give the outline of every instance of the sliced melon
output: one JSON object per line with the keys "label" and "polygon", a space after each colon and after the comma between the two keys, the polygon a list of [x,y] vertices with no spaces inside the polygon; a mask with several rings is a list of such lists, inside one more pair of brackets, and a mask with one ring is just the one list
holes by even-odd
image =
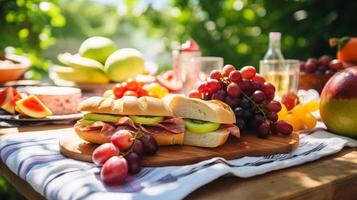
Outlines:
{"label": "sliced melon", "polygon": [[52,115],[52,113],[38,98],[34,95],[29,95],[29,96],[16,102],[16,105],[20,111],[22,111],[23,114],[34,118],[44,118],[50,115]]}
{"label": "sliced melon", "polygon": [[15,95],[13,94],[15,93],[12,87],[8,87],[6,88],[1,91],[0,92],[0,107],[1,107],[5,104],[9,102]]}
{"label": "sliced melon", "polygon": [[15,93],[17,94],[8,102],[4,104],[1,108],[10,113],[15,114],[15,110],[16,102],[20,100],[21,99],[21,95],[19,93]]}

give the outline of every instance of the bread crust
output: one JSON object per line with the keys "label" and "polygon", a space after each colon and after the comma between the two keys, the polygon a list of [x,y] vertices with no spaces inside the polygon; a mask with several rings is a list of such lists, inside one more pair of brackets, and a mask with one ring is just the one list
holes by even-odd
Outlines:
{"label": "bread crust", "polygon": [[212,132],[206,133],[194,133],[187,131],[186,131],[184,140],[184,144],[186,145],[202,147],[210,148],[214,148],[223,145],[227,140],[229,136],[229,131],[227,128],[223,128]]}
{"label": "bread crust", "polygon": [[191,98],[179,95],[175,95],[177,96],[172,97],[169,103],[169,105],[174,115],[179,117],[188,118],[207,121],[223,124],[232,124],[236,122],[235,115],[233,111],[228,105],[221,101],[217,100],[213,100],[207,101],[195,98]]}
{"label": "bread crust", "polygon": [[110,142],[110,138],[106,137],[98,131],[81,131],[79,127],[76,126],[74,127],[75,131],[80,138],[86,141],[97,144],[101,144],[108,143]]}
{"label": "bread crust", "polygon": [[148,96],[138,98],[131,96],[124,96],[123,98],[115,100],[111,98],[95,97],[91,97],[81,102],[79,106],[80,111],[90,112],[111,114],[122,115],[132,115],[155,116],[173,116],[171,109],[160,99],[152,97],[146,97]]}

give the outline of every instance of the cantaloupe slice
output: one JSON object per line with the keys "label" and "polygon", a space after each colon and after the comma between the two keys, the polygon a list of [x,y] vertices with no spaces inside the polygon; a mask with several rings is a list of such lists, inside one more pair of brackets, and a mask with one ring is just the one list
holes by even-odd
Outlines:
{"label": "cantaloupe slice", "polygon": [[34,95],[30,95],[16,102],[16,107],[25,115],[35,118],[44,118],[48,116],[52,115],[52,113],[38,98]]}
{"label": "cantaloupe slice", "polygon": [[1,107],[5,104],[9,102],[15,95],[14,96],[14,91],[12,87],[8,87],[6,88],[1,91],[0,92],[0,107]]}
{"label": "cantaloupe slice", "polygon": [[20,100],[21,99],[21,95],[19,93],[15,93],[17,94],[8,102],[4,104],[1,108],[10,113],[15,114],[15,110],[16,102]]}

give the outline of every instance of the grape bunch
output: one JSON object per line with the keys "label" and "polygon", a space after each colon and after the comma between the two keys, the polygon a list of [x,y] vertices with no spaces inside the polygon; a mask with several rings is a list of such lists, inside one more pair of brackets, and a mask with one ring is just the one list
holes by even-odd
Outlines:
{"label": "grape bunch", "polygon": [[275,88],[272,84],[265,81],[265,80],[260,74],[256,73],[256,69],[251,66],[246,66],[237,71],[233,65],[225,65],[223,71],[213,70],[208,79],[200,84],[197,89],[191,90],[188,94],[189,97],[207,100],[215,99],[223,101],[233,109],[236,116],[236,125],[242,130],[251,130],[256,132],[258,137],[263,138],[267,138],[271,133],[275,134],[279,133],[285,135],[290,135],[293,129],[290,124],[283,120],[278,120],[278,116],[277,114],[281,109],[281,104],[277,101],[273,100],[275,93]]}
{"label": "grape bunch", "polygon": [[155,139],[151,136],[142,134],[142,135],[138,132],[133,135],[131,131],[125,130],[120,130],[111,136],[111,143],[105,143],[97,147],[94,151],[92,157],[93,162],[97,165],[102,167],[100,176],[103,181],[107,184],[111,185],[118,184],[125,180],[128,175],[128,173],[132,174],[136,174],[140,172],[142,167],[141,159],[146,155],[152,155],[156,153],[158,149],[158,145]]}
{"label": "grape bunch", "polygon": [[319,58],[320,59],[314,58],[310,58],[305,62],[300,62],[300,71],[305,73],[324,74],[332,75],[333,74],[339,70],[343,69],[344,68],[344,64],[340,61],[336,59],[334,59],[332,60],[329,56],[325,55],[324,55]]}

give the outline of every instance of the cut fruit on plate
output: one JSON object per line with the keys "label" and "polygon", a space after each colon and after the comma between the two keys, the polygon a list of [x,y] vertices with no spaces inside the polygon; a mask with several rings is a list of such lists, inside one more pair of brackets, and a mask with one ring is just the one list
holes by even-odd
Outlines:
{"label": "cut fruit on plate", "polygon": [[16,105],[17,109],[21,111],[24,115],[35,118],[44,118],[48,116],[52,115],[52,113],[36,96],[32,95],[29,96],[16,102]]}
{"label": "cut fruit on plate", "polygon": [[5,104],[9,102],[15,95],[14,95],[15,93],[12,87],[8,87],[6,88],[1,91],[0,92],[0,107],[1,107]]}
{"label": "cut fruit on plate", "polygon": [[16,108],[15,110],[16,102],[20,100],[21,100],[21,96],[18,92],[10,101],[4,104],[1,108],[10,113],[15,114]]}
{"label": "cut fruit on plate", "polygon": [[171,92],[173,92],[181,90],[183,86],[182,82],[178,81],[173,78],[173,72],[171,71],[169,71],[161,75],[156,76],[156,79],[159,84],[165,87]]}

